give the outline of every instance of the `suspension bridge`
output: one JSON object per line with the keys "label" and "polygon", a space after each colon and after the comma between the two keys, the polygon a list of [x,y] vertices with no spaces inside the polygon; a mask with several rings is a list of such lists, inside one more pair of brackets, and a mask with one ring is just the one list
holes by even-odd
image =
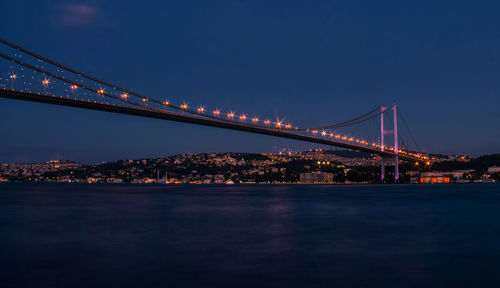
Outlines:
{"label": "suspension bridge", "polygon": [[[5,98],[87,109],[202,125],[286,138],[361,151],[380,156],[381,170],[381,182],[385,180],[385,164],[390,161],[394,163],[394,181],[399,182],[399,161],[423,162],[428,164],[429,158],[427,154],[421,152],[408,126],[397,109],[396,104],[381,106],[361,115],[346,121],[314,127],[301,127],[278,119],[274,120],[257,116],[218,109],[209,109],[202,105],[192,108],[187,103],[177,104],[171,99],[155,99],[102,80],[57,62],[6,40],[0,38],[0,97]],[[414,150],[410,148],[398,130],[398,118],[402,118],[406,132],[415,145]],[[362,125],[375,122],[377,126],[370,126],[368,132],[361,136],[356,136],[359,132],[353,132]]]}

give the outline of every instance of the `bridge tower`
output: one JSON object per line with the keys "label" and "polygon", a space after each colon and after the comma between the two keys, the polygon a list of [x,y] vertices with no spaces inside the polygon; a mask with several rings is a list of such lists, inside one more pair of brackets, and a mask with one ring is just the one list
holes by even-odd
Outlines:
{"label": "bridge tower", "polygon": [[[384,136],[388,134],[392,134],[394,139],[394,154],[395,152],[394,161],[394,168],[395,166],[394,179],[395,183],[399,183],[399,163],[398,154],[399,150],[398,145],[397,119],[397,111],[396,104],[391,105],[393,106],[387,107],[381,106],[381,139],[380,148],[382,152],[385,149],[384,144]],[[387,110],[393,110],[393,130],[385,130],[384,123],[384,115]],[[385,179],[385,171],[384,160],[385,160],[384,156],[380,156],[382,157],[381,162],[381,183],[384,183]]]}

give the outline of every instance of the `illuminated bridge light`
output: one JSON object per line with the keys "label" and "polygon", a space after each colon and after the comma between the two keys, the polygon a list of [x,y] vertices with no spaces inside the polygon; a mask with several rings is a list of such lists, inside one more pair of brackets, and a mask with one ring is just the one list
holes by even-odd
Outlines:
{"label": "illuminated bridge light", "polygon": [[167,100],[166,99],[163,103],[163,105],[167,105],[167,106],[171,103]]}
{"label": "illuminated bridge light", "polygon": [[70,88],[71,90],[75,90],[79,87],[76,85],[71,85]]}
{"label": "illuminated bridge light", "polygon": [[184,110],[186,110],[188,107],[189,106],[185,103],[180,106],[180,108]]}
{"label": "illuminated bridge light", "polygon": [[293,126],[291,124],[287,124],[286,123],[285,128],[289,129]]}
{"label": "illuminated bridge light", "polygon": [[206,109],[202,106],[201,106],[196,110],[200,113],[203,113],[205,110]]}
{"label": "illuminated bridge light", "polygon": [[269,120],[265,120],[264,123],[266,125],[270,125],[271,121]]}
{"label": "illuminated bridge light", "polygon": [[343,135],[342,140],[347,140],[347,138],[348,137],[344,136]]}
{"label": "illuminated bridge light", "polygon": [[316,130],[312,130],[312,134],[317,134],[319,132]]}
{"label": "illuminated bridge light", "polygon": [[17,75],[16,74],[12,74],[11,76],[10,74],[10,79],[16,79],[17,77]]}
{"label": "illuminated bridge light", "polygon": [[213,111],[213,113],[215,116],[219,116],[221,112],[219,112],[221,111],[217,109]]}
{"label": "illuminated bridge light", "polygon": [[227,118],[232,119],[234,118],[235,114],[234,112],[230,112],[228,113],[227,114]]}
{"label": "illuminated bridge light", "polygon": [[102,89],[101,89],[96,92],[99,94],[104,94],[104,90]]}
{"label": "illuminated bridge light", "polygon": [[337,134],[338,135],[335,135],[336,140],[337,139],[341,138],[341,136]]}
{"label": "illuminated bridge light", "polygon": [[330,132],[329,137],[333,137],[334,135],[335,134],[331,133]]}
{"label": "illuminated bridge light", "polygon": [[277,128],[281,128],[282,126],[282,121],[277,121],[275,124]]}
{"label": "illuminated bridge light", "polygon": [[145,102],[148,100],[145,98],[143,98],[142,101]]}
{"label": "illuminated bridge light", "polygon": [[350,139],[349,137],[349,141],[351,141],[351,142],[355,139],[351,137]]}
{"label": "illuminated bridge light", "polygon": [[322,136],[325,136],[326,135],[326,131],[323,130],[321,133]]}
{"label": "illuminated bridge light", "polygon": [[122,99],[127,99],[128,98],[128,94],[127,93],[123,93],[120,95]]}
{"label": "illuminated bridge light", "polygon": [[254,117],[253,119],[252,117],[252,122],[256,123],[260,120],[259,119],[258,117]]}
{"label": "illuminated bridge light", "polygon": [[248,117],[244,114],[243,114],[239,116],[239,118],[241,121],[245,121],[247,118]]}
{"label": "illuminated bridge light", "polygon": [[49,80],[48,79],[44,79],[42,82],[43,85],[46,86],[49,84]]}

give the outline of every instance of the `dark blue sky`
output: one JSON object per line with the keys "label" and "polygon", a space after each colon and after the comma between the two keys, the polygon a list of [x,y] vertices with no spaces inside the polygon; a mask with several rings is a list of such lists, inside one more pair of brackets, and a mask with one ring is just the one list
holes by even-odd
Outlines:
{"label": "dark blue sky", "polygon": [[[114,83],[159,99],[167,97],[178,103],[186,101],[193,105],[201,104],[271,117],[278,115],[305,126],[336,122],[351,118],[380,105],[398,104],[421,147],[429,152],[478,154],[500,153],[500,5],[498,1],[169,1],[19,1],[2,2],[2,37],[58,61]],[[0,99],[0,162],[21,161],[38,161],[59,158],[91,162],[129,158],[153,157],[185,152],[228,151],[273,152],[283,148],[306,149],[313,146],[303,143],[211,128],[112,114]]]}

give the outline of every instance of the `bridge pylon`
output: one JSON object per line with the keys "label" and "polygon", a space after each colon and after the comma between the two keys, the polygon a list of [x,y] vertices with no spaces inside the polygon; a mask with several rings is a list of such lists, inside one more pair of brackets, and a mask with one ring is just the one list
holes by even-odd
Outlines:
{"label": "bridge pylon", "polygon": [[[382,152],[385,150],[384,143],[384,137],[388,134],[392,134],[394,139],[394,168],[395,166],[394,175],[394,182],[397,183],[399,182],[399,159],[398,154],[399,150],[398,145],[397,119],[397,112],[396,103],[391,106],[387,107],[381,106],[381,111],[380,115],[381,123],[381,139],[380,148]],[[387,110],[393,110],[393,125],[392,130],[386,130],[384,124],[384,115]],[[385,157],[381,156],[381,183],[384,183],[385,179],[385,171],[384,158]]]}

